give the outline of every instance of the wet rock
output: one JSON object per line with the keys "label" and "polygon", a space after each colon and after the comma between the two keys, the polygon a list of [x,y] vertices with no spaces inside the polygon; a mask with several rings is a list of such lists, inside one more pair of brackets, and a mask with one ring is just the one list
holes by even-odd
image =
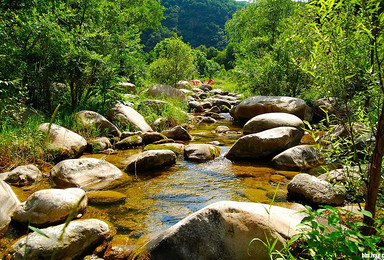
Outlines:
{"label": "wet rock", "polygon": [[11,171],[9,172],[1,173],[0,175],[0,179],[3,180],[9,184],[16,186],[24,186],[31,185],[35,183],[36,183],[42,179],[42,174],[39,169],[35,166],[30,164],[30,165],[21,166],[17,167]]}
{"label": "wet rock", "polygon": [[180,90],[166,85],[155,85],[148,89],[147,94],[152,97],[163,97],[187,101],[187,98],[183,91]]}
{"label": "wet rock", "polygon": [[212,113],[211,116],[212,118],[218,120],[225,119],[225,117],[221,115],[216,113]]}
{"label": "wet rock", "polygon": [[215,130],[216,133],[224,133],[230,131],[230,128],[226,126],[218,126]]}
{"label": "wet rock", "polygon": [[20,203],[14,192],[8,184],[1,180],[0,181],[0,237],[2,237],[6,231],[11,220],[11,217],[16,208]]}
{"label": "wet rock", "polygon": [[142,138],[140,136],[136,135],[128,137],[127,137],[120,141],[115,144],[115,148],[123,150],[132,148],[133,147],[141,145],[143,142]]}
{"label": "wet rock", "polygon": [[326,181],[317,178],[305,173],[301,173],[296,175],[287,186],[289,198],[295,200],[297,199],[311,204],[320,205],[328,205],[339,206],[343,204],[346,196],[346,192],[343,186],[337,185],[332,185]]}
{"label": "wet rock", "polygon": [[112,147],[110,140],[106,137],[101,137],[94,139],[90,141],[90,146],[92,147],[92,151],[93,153],[97,153],[103,151]]}
{"label": "wet rock", "polygon": [[150,171],[148,170],[160,169],[173,164],[176,162],[176,155],[173,151],[169,150],[150,150],[142,153],[136,154],[128,158],[128,164],[125,171],[131,172]]}
{"label": "wet rock", "polygon": [[214,98],[212,101],[212,105],[215,106],[219,107],[224,106],[225,106],[229,108],[231,108],[231,103],[228,101],[224,99]]}
{"label": "wet rock", "polygon": [[185,152],[184,154],[187,160],[198,161],[205,161],[212,160],[219,156],[221,151],[219,147],[209,144],[190,144],[186,146],[185,147]]}
{"label": "wet rock", "polygon": [[204,109],[211,108],[212,106],[212,102],[209,100],[204,100],[206,101],[202,101],[201,104]]}
{"label": "wet rock", "polygon": [[188,103],[190,111],[194,111],[198,113],[201,112],[205,111],[204,110],[204,109],[200,102],[196,101],[192,101],[188,102]]}
{"label": "wet rock", "polygon": [[300,141],[303,134],[304,133],[296,128],[290,127],[278,127],[271,129],[267,130],[254,134],[247,135],[240,138],[236,142],[230,149],[225,156],[231,160],[248,159],[264,157],[272,155],[285,150],[298,144]]}
{"label": "wet rock", "polygon": [[[123,132],[122,133],[121,140],[126,139],[124,138],[135,136],[135,135],[138,136],[140,136],[144,133],[140,131],[133,132],[125,131]],[[150,131],[149,133],[151,133]]]}
{"label": "wet rock", "polygon": [[121,133],[119,129],[113,124],[103,116],[98,113],[93,111],[84,110],[77,113],[76,114],[76,121],[82,126],[86,129],[99,128],[102,132],[111,134],[111,135],[120,137]]}
{"label": "wet rock", "polygon": [[207,112],[210,113],[220,113],[221,111],[219,107],[215,106],[211,107]]}
{"label": "wet rock", "polygon": [[142,131],[144,132],[148,132],[152,131],[152,129],[147,123],[142,115],[132,108],[128,106],[126,106],[120,103],[118,103],[114,105],[114,106],[109,112],[109,117],[112,122],[118,122],[124,127],[130,125],[137,128]]}
{"label": "wet rock", "polygon": [[149,144],[166,139],[167,137],[160,133],[156,132],[146,132],[142,134],[141,133],[141,137],[143,141],[143,143],[148,144]]}
{"label": "wet rock", "polygon": [[107,248],[103,256],[103,259],[108,260],[127,259],[131,259],[132,254],[137,248],[128,236],[124,235],[118,235],[113,237],[113,240],[109,243]]}
{"label": "wet rock", "polygon": [[213,89],[209,92],[215,95],[228,95],[229,92],[221,89],[220,88],[217,88]]}
{"label": "wet rock", "polygon": [[165,130],[161,132],[162,134],[171,139],[178,140],[183,140],[187,141],[192,140],[192,136],[190,135],[186,129],[181,126],[177,126],[169,130]]}
{"label": "wet rock", "polygon": [[293,147],[284,151],[277,155],[272,159],[272,163],[279,169],[294,170],[299,170],[310,169],[319,165],[323,163],[324,161],[319,150],[311,146],[305,145],[300,145]]}
{"label": "wet rock", "polygon": [[213,118],[208,116],[204,116],[201,118],[201,122],[211,124],[216,123],[216,120]]}
{"label": "wet rock", "polygon": [[[55,157],[60,157],[64,158],[73,157],[79,156],[85,149],[87,147],[87,143],[85,139],[81,136],[65,128],[55,124],[52,124],[48,136],[47,148],[49,152],[53,153]],[[49,123],[44,123],[39,126],[39,130],[45,133],[49,132],[48,131]]]}
{"label": "wet rock", "polygon": [[173,151],[176,155],[184,155],[184,150],[185,146],[184,144],[171,142],[171,143],[156,144],[152,144],[145,146],[144,150],[146,151],[153,150],[169,150]]}
{"label": "wet rock", "polygon": [[87,198],[84,190],[77,188],[70,188],[66,189],[49,189],[37,191],[30,196],[29,196],[27,200],[19,205],[11,218],[15,221],[23,223],[30,223],[35,226],[46,226],[59,223],[65,221],[73,209],[77,209],[74,215],[75,217],[80,213],[84,212],[87,206]]}
{"label": "wet rock", "polygon": [[127,197],[125,194],[118,192],[109,190],[107,191],[88,191],[86,194],[88,198],[89,204],[104,204],[117,203],[125,201]]}
{"label": "wet rock", "polygon": [[57,187],[62,188],[77,187],[86,190],[94,190],[111,188],[127,182],[131,180],[128,176],[115,166],[103,160],[91,158],[82,158],[80,159],[70,159],[60,162],[51,169],[51,178]]}
{"label": "wet rock", "polygon": [[257,242],[253,243],[249,246],[250,241],[255,238],[265,241],[266,237],[271,241],[278,240],[274,249],[281,249],[285,242],[297,233],[297,226],[305,215],[298,213],[297,211],[280,207],[256,203],[223,201],[208,206],[189,216],[167,230],[163,232],[153,239],[145,246],[151,259],[253,259],[270,259],[267,248],[261,243]]}
{"label": "wet rock", "polygon": [[277,127],[285,126],[294,127],[298,129],[303,131],[304,127],[304,124],[302,120],[296,116],[292,114],[284,113],[266,113],[254,117],[247,122],[244,126],[243,130],[245,134],[249,134],[256,133]]}
{"label": "wet rock", "polygon": [[277,96],[254,96],[244,100],[238,105],[231,110],[231,114],[236,120],[243,121],[247,121],[255,116],[266,113],[277,112],[281,112],[286,113],[293,114],[297,116],[301,119],[305,119],[308,121],[310,115],[308,115],[308,110],[310,110],[305,101],[301,99],[291,97]]}
{"label": "wet rock", "polygon": [[63,230],[64,224],[59,225],[42,229],[40,230],[50,238],[45,237],[38,233],[34,232],[29,234],[28,237],[24,237],[20,239],[12,246],[14,251],[11,259],[25,259],[24,255],[27,251],[26,259],[37,260],[51,259],[52,255],[55,255],[55,259],[74,259],[86,251],[95,247],[108,237],[110,232],[109,227],[105,222],[95,219],[71,221],[66,228],[61,241],[59,241],[59,237]]}

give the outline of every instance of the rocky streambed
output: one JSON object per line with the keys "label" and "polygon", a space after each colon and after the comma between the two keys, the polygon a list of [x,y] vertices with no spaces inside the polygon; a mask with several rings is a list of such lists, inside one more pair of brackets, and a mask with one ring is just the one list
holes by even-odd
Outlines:
{"label": "rocky streambed", "polygon": [[[295,212],[304,208],[300,204],[287,202],[288,184],[296,188],[290,193],[319,204],[325,204],[317,194],[306,194],[309,188],[290,183],[300,170],[308,172],[322,162],[321,154],[310,146],[303,145],[306,141],[300,117],[307,117],[310,113],[305,103],[286,97],[279,97],[240,101],[224,91],[203,88],[192,91],[189,97],[191,123],[189,131],[179,126],[162,134],[154,133],[140,115],[135,114],[135,119],[123,117],[132,110],[121,104],[112,108],[119,111],[114,117],[126,120],[137,125],[142,133],[122,133],[104,117],[95,121],[93,113],[82,113],[87,120],[109,129],[120,140],[113,144],[115,151],[111,150],[109,140],[93,142],[100,152],[84,153],[83,140],[78,135],[71,139],[80,142],[79,146],[66,144],[61,151],[53,143],[51,147],[62,154],[82,155],[77,159],[64,160],[50,169],[43,169],[42,173],[27,185],[12,185],[16,199],[8,187],[2,188],[2,194],[8,194],[8,209],[17,208],[16,213],[3,213],[2,218],[6,219],[12,216],[12,221],[0,241],[1,256],[18,259],[23,257],[25,246],[26,223],[38,227],[51,237],[47,240],[54,243],[50,248],[42,246],[31,247],[28,259],[48,259],[53,252],[60,258],[91,255],[109,259],[120,259],[137,254],[144,254],[142,246],[149,242],[144,250],[154,258],[159,259],[200,257],[204,259],[226,255],[228,259],[247,259],[247,246],[251,239],[259,235],[262,240],[265,232],[279,238],[279,246],[295,232],[295,226],[304,217]],[[63,227],[56,225],[64,222],[72,208],[77,208],[72,217],[81,219],[67,227],[73,234],[59,238],[59,234]],[[333,193],[327,181],[317,179],[304,181],[317,188],[316,180],[324,186],[319,193],[326,198],[331,198],[324,191]],[[251,251],[260,259],[267,257],[265,248]],[[81,246],[75,249],[59,249],[58,242]],[[72,201],[58,202],[67,190],[74,197]],[[38,190],[52,190],[46,197],[36,195]],[[52,142],[58,138],[59,126],[54,126]],[[2,173],[2,179],[9,182],[11,173]],[[38,241],[46,238],[33,232],[32,237]],[[20,174],[22,181],[27,182],[31,176]],[[246,125],[236,123],[234,119],[244,121],[251,119]],[[267,112],[274,112],[269,121],[264,118]],[[258,118],[251,110],[258,110],[262,118]],[[213,250],[210,241],[220,246]],[[86,243],[80,238],[84,236],[89,236]],[[265,207],[269,207],[270,214],[266,215]],[[232,106],[231,115],[226,110]],[[179,248],[180,252],[175,253],[174,248]],[[271,203],[279,207],[270,208]],[[75,225],[87,227],[83,230]],[[69,240],[73,236],[80,240]],[[261,106],[255,109],[255,102]],[[48,131],[45,125],[41,131]],[[343,203],[343,196],[337,199]],[[283,113],[278,119],[277,112]],[[292,154],[279,154],[288,151]],[[188,245],[183,244],[186,238]],[[237,202],[253,202],[243,204]],[[36,222],[30,216],[36,217]]]}

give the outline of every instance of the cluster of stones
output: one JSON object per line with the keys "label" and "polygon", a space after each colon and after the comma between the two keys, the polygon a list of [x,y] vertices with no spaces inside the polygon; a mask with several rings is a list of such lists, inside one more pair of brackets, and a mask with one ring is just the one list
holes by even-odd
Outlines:
{"label": "cluster of stones", "polygon": [[[26,251],[28,259],[48,259],[54,254],[57,259],[73,258],[98,245],[112,234],[111,227],[101,220],[93,219],[71,221],[68,225],[63,223],[69,218],[81,218],[89,203],[105,203],[125,201],[125,195],[109,189],[132,181],[133,177],[127,173],[137,173],[171,166],[181,156],[188,160],[202,162],[214,159],[220,155],[220,147],[210,144],[185,144],[193,139],[185,128],[178,126],[159,133],[154,131],[141,115],[131,107],[117,102],[109,112],[107,118],[93,111],[79,111],[76,116],[77,123],[85,129],[99,128],[105,135],[87,142],[83,137],[63,127],[53,124],[42,124],[38,129],[47,134],[48,148],[59,159],[64,159],[51,169],[50,176],[54,188],[36,191],[24,203],[19,201],[9,185],[24,186],[37,184],[43,177],[39,169],[32,165],[21,166],[9,172],[0,174],[0,235],[4,234],[11,220],[40,228],[41,233],[35,232],[18,240],[12,247],[12,258],[17,259],[25,258]],[[244,134],[229,150],[224,156],[231,160],[269,160],[276,168],[305,171],[322,163],[320,151],[312,146],[301,144],[304,126],[303,119],[311,121],[312,111],[303,100],[286,97],[252,97],[240,102],[241,96],[205,85],[192,89],[188,82],[180,82],[174,87],[155,85],[146,92],[153,97],[165,96],[188,101],[190,112],[203,113],[193,119],[198,123],[213,123],[223,118],[220,113],[229,111],[234,119],[245,123],[243,130]],[[191,215],[157,236],[145,246],[146,253],[157,259],[246,259],[250,257],[258,259],[269,259],[267,248],[256,244],[249,246],[249,242],[254,238],[277,240],[276,249],[281,248],[287,239],[297,233],[296,227],[305,215],[296,212],[303,208],[289,209],[256,203],[227,202],[214,203]],[[342,186],[332,185],[328,182],[342,177],[341,172],[319,178],[302,173],[295,176],[288,186],[289,196],[304,199],[310,203],[339,205],[345,201],[345,191]],[[125,172],[103,160],[87,158],[73,159],[80,156],[85,150],[96,152],[113,153],[115,149],[128,149],[140,146],[144,147],[143,151],[128,158],[125,163]],[[115,126],[116,121],[122,126],[134,126],[138,132],[122,132]],[[161,106],[163,101],[143,101],[141,105]],[[113,260],[113,244],[104,256]],[[229,131],[229,127],[219,126],[215,132],[224,133]]]}

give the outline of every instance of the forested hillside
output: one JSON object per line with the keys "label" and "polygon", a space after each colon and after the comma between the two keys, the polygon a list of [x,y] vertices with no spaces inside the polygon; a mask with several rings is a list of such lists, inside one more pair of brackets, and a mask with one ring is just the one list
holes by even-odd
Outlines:
{"label": "forested hillside", "polygon": [[162,27],[155,31],[151,30],[145,32],[142,38],[147,50],[151,50],[155,44],[167,36],[170,36],[174,32],[183,37],[183,41],[190,43],[192,47],[197,47],[204,44],[207,47],[214,47],[222,50],[227,44],[224,28],[226,21],[230,19],[235,11],[241,8],[245,4],[231,0],[162,0],[161,3],[166,8],[164,14],[165,18],[162,22]]}

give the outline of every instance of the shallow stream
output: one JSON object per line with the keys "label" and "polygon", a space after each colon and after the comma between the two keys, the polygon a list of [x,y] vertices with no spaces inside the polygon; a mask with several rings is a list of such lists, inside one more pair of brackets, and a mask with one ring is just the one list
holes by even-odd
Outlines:
{"label": "shallow stream", "polygon": [[[267,203],[271,203],[275,193],[274,205],[290,207],[290,203],[286,202],[286,187],[289,181],[297,172],[275,170],[262,162],[233,163],[222,156],[236,140],[241,137],[241,128],[233,123],[229,115],[225,115],[225,119],[213,124],[198,124],[189,132],[195,139],[190,143],[208,143],[214,141],[220,141],[221,156],[212,161],[202,163],[190,162],[180,158],[174,166],[158,172],[152,172],[144,174],[138,173],[136,180],[123,187],[115,188],[116,191],[126,194],[127,198],[123,203],[100,205],[89,205],[83,218],[97,218],[112,223],[118,235],[128,236],[132,244],[140,245],[146,242],[155,234],[173,225],[190,214],[214,202],[226,200]],[[123,169],[126,158],[140,150],[125,150],[113,155],[98,154],[86,155],[82,156],[104,159]],[[5,237],[0,240],[0,253],[10,246],[23,232],[25,228],[11,226]],[[218,134],[213,131],[219,125],[224,125],[230,128],[231,132],[224,134]],[[34,191],[23,191],[19,189],[15,189],[22,202]],[[47,179],[38,189],[49,187]]]}

